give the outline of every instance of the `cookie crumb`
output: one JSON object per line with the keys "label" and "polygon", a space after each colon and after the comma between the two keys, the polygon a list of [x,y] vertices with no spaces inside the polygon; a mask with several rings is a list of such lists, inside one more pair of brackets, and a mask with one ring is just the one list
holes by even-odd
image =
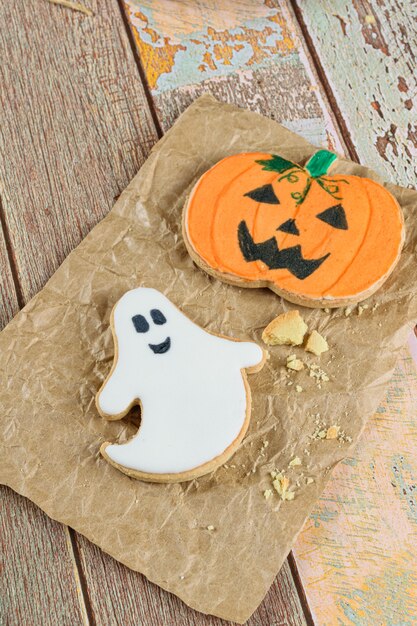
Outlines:
{"label": "cookie crumb", "polygon": [[291,370],[296,371],[300,371],[305,368],[304,367],[304,363],[299,359],[294,358],[296,359],[287,360],[287,362],[286,367]]}
{"label": "cookie crumb", "polygon": [[328,351],[329,347],[326,339],[315,330],[313,330],[309,337],[305,346],[305,350],[312,353],[317,356],[319,356],[324,352]]}
{"label": "cookie crumb", "polygon": [[337,438],[340,443],[351,443],[353,438],[347,435],[346,435],[345,431],[341,430],[339,430],[338,436]]}
{"label": "cookie crumb", "polygon": [[326,434],[326,439],[335,439],[338,437],[339,431],[340,426],[333,425],[328,428]]}
{"label": "cookie crumb", "polygon": [[299,466],[302,464],[301,459],[297,456],[296,455],[289,463],[289,465],[290,467]]}
{"label": "cookie crumb", "polygon": [[262,446],[264,449],[268,447],[269,443],[269,442],[270,441],[264,440],[262,444]]}
{"label": "cookie crumb", "polygon": [[329,382],[329,378],[327,374],[316,364],[312,364],[308,366],[310,371],[309,372],[309,376],[315,379],[316,382],[318,386],[318,388],[321,388],[321,382]]}
{"label": "cookie crumb", "polygon": [[365,23],[369,25],[374,24],[376,23],[376,19],[374,15],[369,14],[365,16]]}
{"label": "cookie crumb", "polygon": [[330,313],[330,309],[328,308],[324,308],[324,312],[328,314]]}
{"label": "cookie crumb", "polygon": [[313,483],[314,481],[315,480],[311,477],[308,477],[306,480],[306,484],[309,485]]}
{"label": "cookie crumb", "polygon": [[271,498],[273,494],[273,493],[271,489],[268,489],[263,492],[263,494],[265,499],[267,500]]}
{"label": "cookie crumb", "polygon": [[301,345],[308,328],[298,310],[293,310],[281,314],[271,321],[264,330],[262,334],[263,341],[268,345]]}
{"label": "cookie crumb", "polygon": [[317,437],[320,439],[325,439],[327,435],[327,430],[322,430],[317,433]]}
{"label": "cookie crumb", "polygon": [[344,313],[345,317],[351,316],[349,315],[352,313],[353,309],[353,307],[346,307],[344,311]]}
{"label": "cookie crumb", "polygon": [[288,478],[283,473],[279,473],[273,481],[273,486],[275,490],[278,494],[282,500],[294,500],[294,492],[289,491],[290,483]]}
{"label": "cookie crumb", "polygon": [[215,529],[216,528],[212,525],[208,525],[207,528],[208,531],[214,531]]}
{"label": "cookie crumb", "polygon": [[296,385],[296,391],[297,393],[301,393],[303,391],[303,387],[299,385]]}

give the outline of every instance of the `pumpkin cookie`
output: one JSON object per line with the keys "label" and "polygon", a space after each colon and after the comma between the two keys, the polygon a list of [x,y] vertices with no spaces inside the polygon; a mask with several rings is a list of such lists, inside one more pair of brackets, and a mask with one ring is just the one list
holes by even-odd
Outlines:
{"label": "pumpkin cookie", "polygon": [[399,258],[404,238],[403,216],[399,204],[383,186],[372,180],[350,175],[329,175],[328,171],[337,157],[331,152],[321,150],[312,156],[304,167],[278,156],[259,153],[244,153],[225,158],[205,173],[196,184],[185,206],[183,218],[184,237],[190,255],[202,269],[226,282],[244,287],[268,287],[291,302],[312,307],[337,307],[362,300],[376,291],[391,273]]}

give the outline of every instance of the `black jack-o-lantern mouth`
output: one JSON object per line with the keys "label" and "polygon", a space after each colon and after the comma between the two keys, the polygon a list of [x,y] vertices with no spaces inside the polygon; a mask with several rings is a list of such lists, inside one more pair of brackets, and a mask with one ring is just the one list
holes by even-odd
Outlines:
{"label": "black jack-o-lantern mouth", "polygon": [[[244,258],[247,262],[256,261],[262,261],[270,270],[281,269],[286,269],[299,279],[303,280],[315,272],[330,255],[330,253],[316,259],[307,259],[303,256],[300,244],[283,249],[279,248],[276,238],[274,237],[259,243],[255,243],[245,220],[242,220],[238,227],[238,238],[239,246]],[[316,215],[318,219],[336,229],[347,230],[348,226],[345,211],[340,203],[327,209]],[[289,219],[276,229],[295,236],[299,236],[299,231],[294,219]],[[253,199],[256,193],[256,200],[260,200],[259,194],[262,190],[262,201],[265,202],[266,186],[245,194]],[[275,195],[276,200],[273,204],[280,203]],[[273,203],[269,197],[268,204]]]}
{"label": "black jack-o-lantern mouth", "polygon": [[240,249],[246,261],[262,261],[270,270],[279,269],[286,269],[292,273],[295,277],[302,280],[306,278],[319,268],[324,261],[331,255],[329,253],[319,259],[305,259],[302,254],[300,245],[290,247],[280,250],[275,237],[273,237],[260,243],[255,243],[249,231],[246,221],[243,220],[239,225],[238,230],[238,239]]}

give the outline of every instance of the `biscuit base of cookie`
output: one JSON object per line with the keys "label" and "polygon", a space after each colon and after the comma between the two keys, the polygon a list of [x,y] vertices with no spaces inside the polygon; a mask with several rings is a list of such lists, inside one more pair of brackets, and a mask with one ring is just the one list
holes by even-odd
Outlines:
{"label": "biscuit base of cookie", "polygon": [[183,213],[182,229],[184,241],[189,255],[197,266],[211,276],[227,284],[244,288],[266,288],[290,302],[297,305],[312,308],[338,308],[356,304],[363,301],[375,293],[389,277],[395,268],[400,258],[405,236],[403,228],[403,239],[399,248],[397,257],[385,275],[383,276],[368,289],[364,291],[345,298],[318,298],[306,297],[286,290],[278,287],[270,281],[264,280],[249,281],[235,275],[217,271],[210,266],[197,254],[189,240],[186,225],[186,215],[188,200]]}
{"label": "biscuit base of cookie", "polygon": [[[106,454],[106,449],[112,442],[106,442],[101,445],[100,452],[107,462],[120,471],[130,477],[147,482],[160,483],[175,483],[191,481],[214,471],[229,460],[236,451],[246,435],[249,426],[251,414],[251,394],[249,385],[247,380],[246,373],[255,373],[261,370],[266,360],[266,351],[263,349],[263,359],[259,364],[253,367],[241,370],[241,372],[244,383],[246,395],[246,416],[241,430],[236,438],[220,455],[205,463],[189,470],[176,473],[149,473],[140,471],[126,467],[115,462]],[[140,426],[138,431],[133,437],[140,436]]]}

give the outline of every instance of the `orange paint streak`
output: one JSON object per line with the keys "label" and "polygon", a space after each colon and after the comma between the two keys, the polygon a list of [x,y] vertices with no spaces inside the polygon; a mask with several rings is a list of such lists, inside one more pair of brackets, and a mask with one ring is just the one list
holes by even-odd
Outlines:
{"label": "orange paint streak", "polygon": [[[176,53],[180,50],[186,51],[186,47],[180,44],[170,44],[168,37],[161,38],[156,31],[150,28],[148,23],[148,19],[145,14],[141,12],[136,12],[135,16],[145,23],[143,30],[151,36],[152,42],[163,41],[163,45],[154,46],[145,42],[141,37],[137,28],[132,29],[134,37],[143,65],[149,85],[150,89],[155,89],[159,78],[161,74],[170,72],[174,66]],[[129,5],[126,4],[128,11],[131,12]]]}

